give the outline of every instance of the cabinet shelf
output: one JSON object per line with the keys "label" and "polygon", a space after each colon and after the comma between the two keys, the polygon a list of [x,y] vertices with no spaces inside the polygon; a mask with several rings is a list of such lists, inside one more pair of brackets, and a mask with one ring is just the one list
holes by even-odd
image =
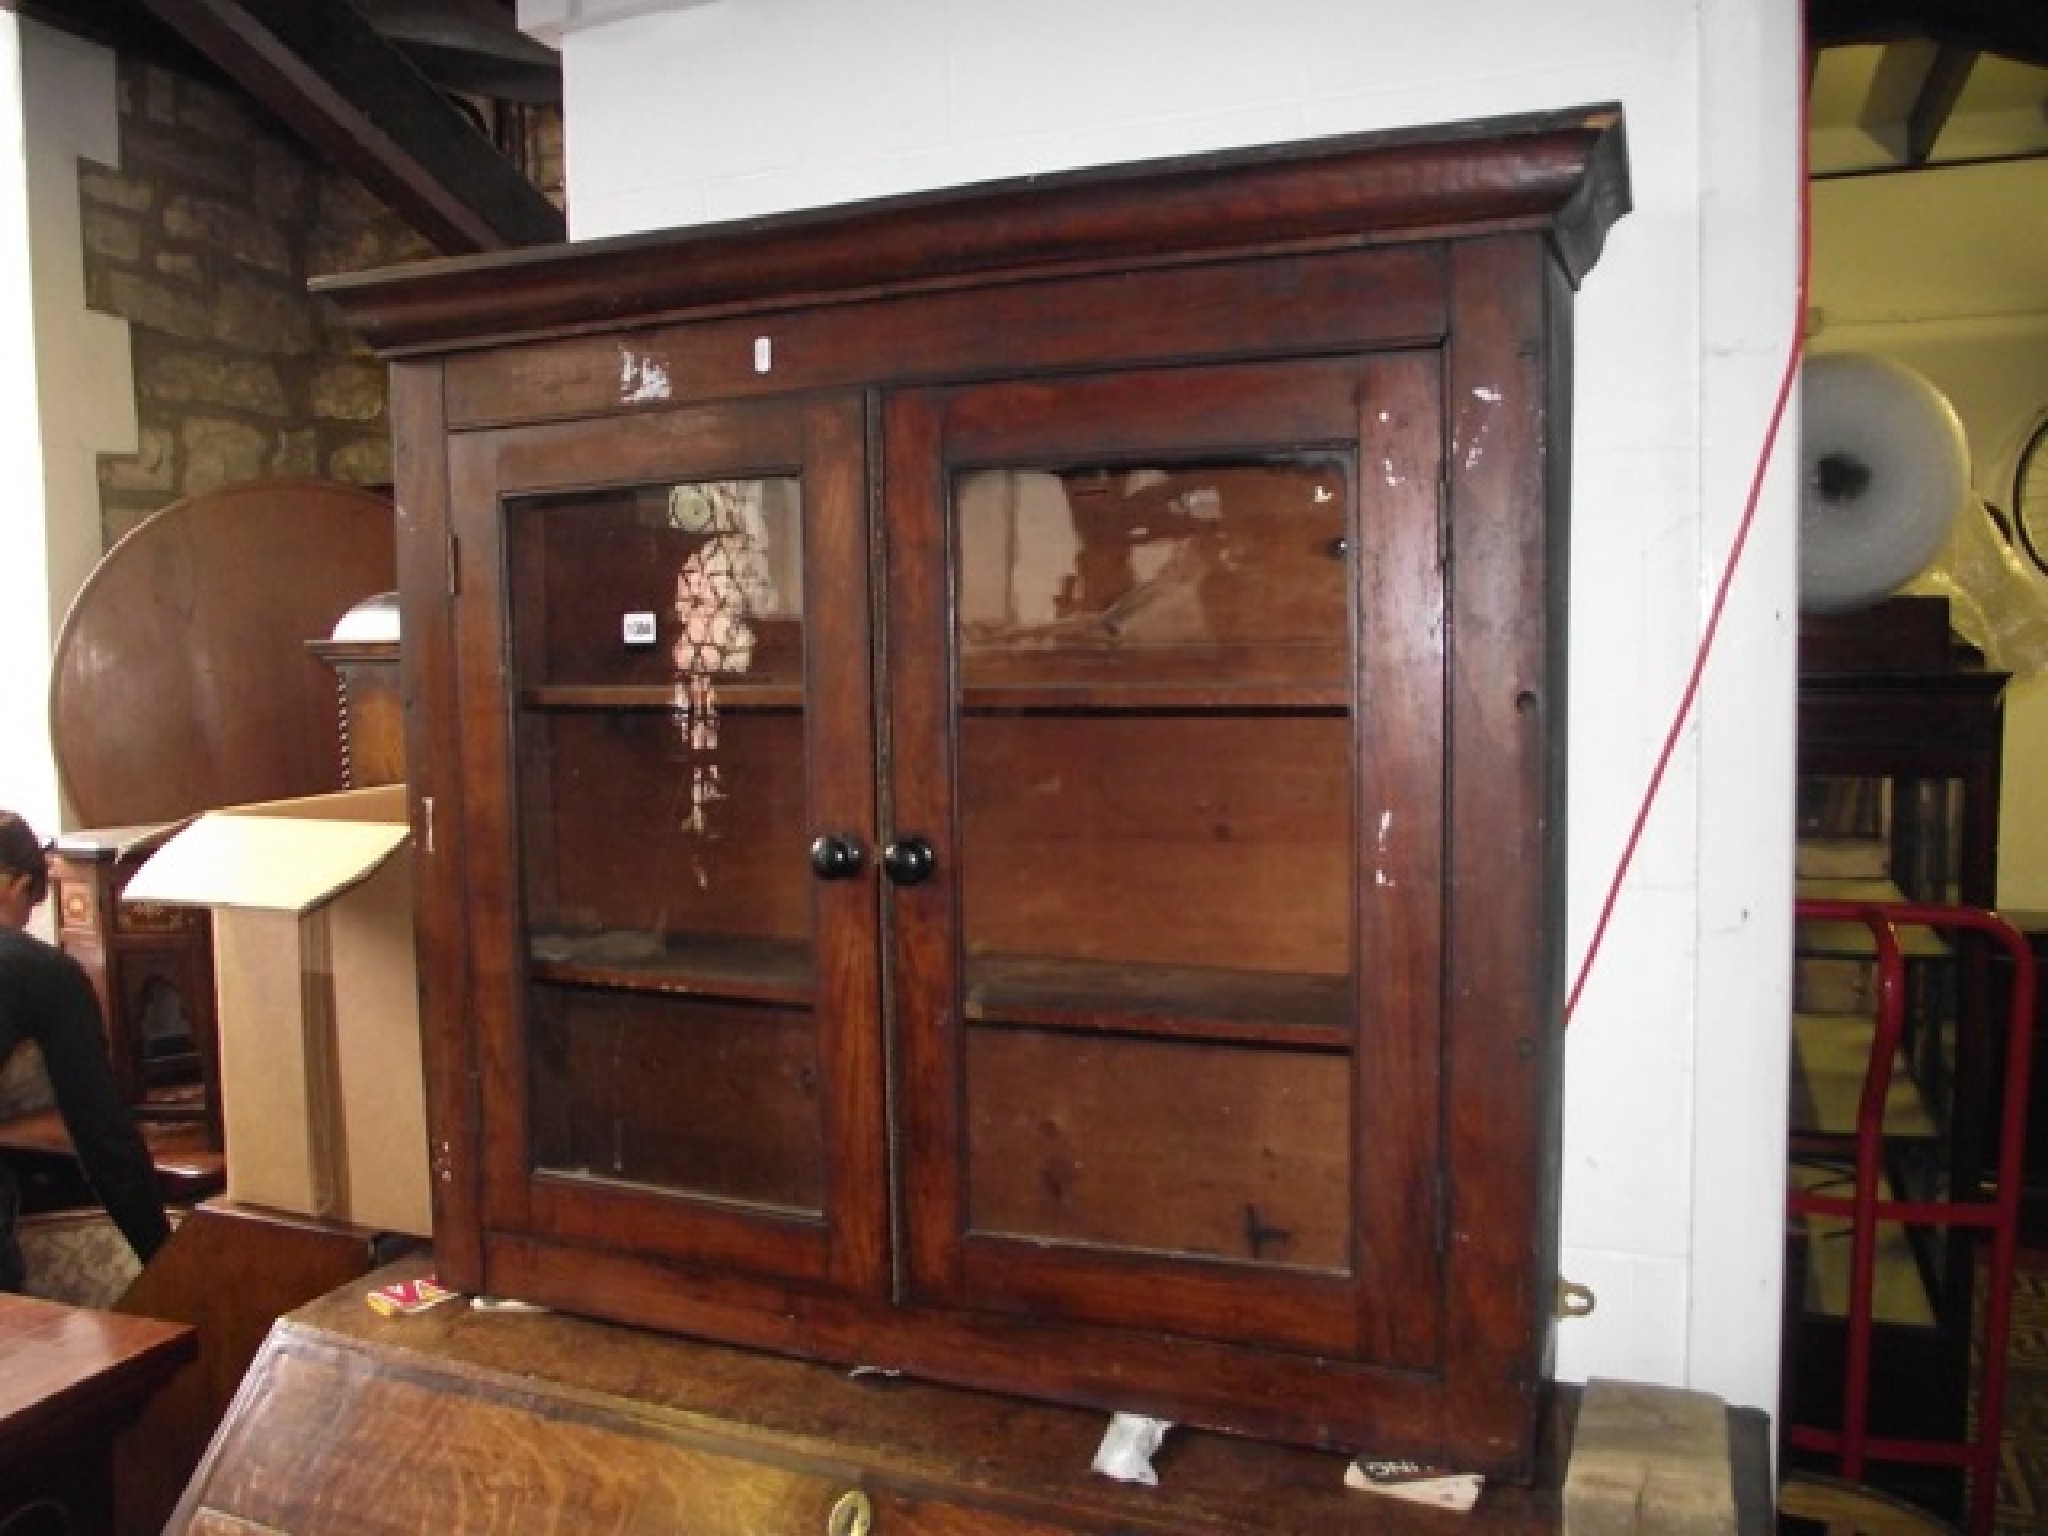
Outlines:
{"label": "cabinet shelf", "polygon": [[[1873,1020],[1860,1015],[1798,1013],[1793,1018],[1793,1088],[1790,1124],[1795,1135],[1847,1138],[1855,1135],[1858,1107],[1876,1027]],[[1902,1054],[1894,1060],[1884,1119],[1884,1135],[1893,1139],[1934,1140],[1939,1134],[1939,1125]]]}
{"label": "cabinet shelf", "polygon": [[1349,711],[1350,689],[1336,685],[1224,684],[1208,685],[1169,683],[1146,686],[1077,684],[1062,686],[969,686],[963,690],[962,707],[966,715],[1199,714],[1302,714],[1341,715]]}
{"label": "cabinet shelf", "polygon": [[[1862,923],[1803,919],[1797,923],[1795,941],[1799,956],[1820,959],[1848,959],[1864,963],[1876,959],[1877,944],[1868,926]],[[1807,878],[1799,880],[1796,893],[1799,898],[1880,904],[1897,903],[1909,898],[1890,880],[1830,879]],[[1902,956],[1909,960],[1943,959],[1951,954],[1951,945],[1935,931],[1918,924],[1902,924],[1897,931]]]}
{"label": "cabinet shelf", "polygon": [[[1932,1298],[1906,1233],[1897,1223],[1882,1223],[1878,1231],[1873,1301],[1873,1321],[1894,1327],[1932,1329],[1937,1321]],[[1848,1316],[1851,1281],[1851,1229],[1847,1219],[1808,1214],[1796,1218],[1807,1243],[1800,1307],[1811,1315],[1839,1319]],[[1841,1168],[1825,1164],[1793,1162],[1787,1176],[1794,1187],[1804,1191],[1848,1191],[1853,1181]],[[1878,1193],[1882,1200],[1896,1197],[1888,1182]]]}
{"label": "cabinet shelf", "polygon": [[[1343,714],[1351,704],[1349,687],[1335,684],[1197,683],[1191,681],[1136,685],[1103,683],[970,685],[963,690],[962,707],[966,714],[1218,713]],[[672,685],[551,684],[521,690],[520,708],[538,712],[611,711],[630,713],[669,713],[685,705]],[[714,681],[711,696],[724,712],[801,713],[805,700],[801,683],[733,682]]]}
{"label": "cabinet shelf", "polygon": [[[994,955],[966,961],[964,1012],[966,1021],[1336,1050],[1351,1046],[1349,977]],[[813,997],[814,971],[808,946],[799,939],[689,935],[609,930],[591,933],[539,932],[532,942],[531,974],[535,982],[808,1007]]]}
{"label": "cabinet shelf", "polygon": [[1322,645],[1234,645],[1214,644],[1070,646],[1019,650],[977,650],[971,642],[961,657],[961,705],[967,712],[1017,712],[1192,710],[1341,712],[1350,706],[1354,694],[1347,652]]}
{"label": "cabinet shelf", "polygon": [[811,1004],[815,977],[808,945],[799,939],[689,935],[607,930],[593,933],[536,932],[531,945],[531,976],[536,982],[797,1006]]}
{"label": "cabinet shelf", "polygon": [[[520,708],[533,711],[575,711],[670,712],[686,705],[674,684],[549,684],[523,689],[519,696]],[[799,712],[804,705],[804,691],[801,683],[713,679],[710,693],[721,711]]]}
{"label": "cabinet shelf", "polygon": [[1034,1025],[1063,1029],[1196,1038],[1333,1050],[1348,1049],[1354,1037],[1348,1020],[1352,981],[1347,977],[990,955],[968,961],[963,1014],[970,1023]]}

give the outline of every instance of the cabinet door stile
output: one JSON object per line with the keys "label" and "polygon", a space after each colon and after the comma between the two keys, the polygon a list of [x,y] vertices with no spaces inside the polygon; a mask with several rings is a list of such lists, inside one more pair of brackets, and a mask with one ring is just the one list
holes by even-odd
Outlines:
{"label": "cabinet door stile", "polygon": [[[840,396],[805,407],[806,692],[815,703],[806,713],[812,836],[846,836],[863,852],[863,877],[815,881],[816,1005],[821,1028],[821,1079],[826,1088],[825,1130],[832,1279],[839,1288],[886,1294],[890,1274],[884,1067],[880,1025],[880,960],[877,939],[875,736],[871,647],[873,605],[869,585],[865,409],[860,398]],[[797,859],[802,849],[774,849],[770,857]]]}
{"label": "cabinet door stile", "polygon": [[463,842],[471,943],[471,987],[478,1037],[477,1092],[490,1107],[482,1143],[480,1222],[486,1228],[524,1225],[529,1218],[526,1148],[524,1039],[516,1024],[524,1012],[518,982],[525,965],[517,946],[519,876],[515,846],[510,733],[505,711],[506,644],[502,621],[504,578],[494,443],[487,435],[458,435],[450,439],[451,522],[463,562],[463,581],[455,626],[458,684],[465,706],[463,769],[465,784]]}
{"label": "cabinet door stile", "polygon": [[927,882],[885,893],[896,1075],[893,1098],[903,1159],[898,1174],[904,1213],[903,1285],[913,1299],[949,1295],[958,1283],[958,1238],[965,1221],[961,1126],[961,1060],[956,1028],[960,984],[957,948],[953,739],[949,707],[952,603],[947,513],[940,457],[939,395],[904,391],[885,399],[883,484],[886,507],[887,618],[883,668],[888,688],[888,743],[882,836],[891,842],[920,837],[932,843],[937,868]]}

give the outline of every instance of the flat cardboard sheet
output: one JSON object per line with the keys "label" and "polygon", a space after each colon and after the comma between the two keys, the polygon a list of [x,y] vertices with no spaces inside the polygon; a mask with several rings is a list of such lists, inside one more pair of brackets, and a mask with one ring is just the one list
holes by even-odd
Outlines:
{"label": "flat cardboard sheet", "polygon": [[167,842],[130,880],[124,892],[125,900],[302,914],[365,879],[409,838],[404,787],[381,786],[339,794],[257,804],[206,813]]}

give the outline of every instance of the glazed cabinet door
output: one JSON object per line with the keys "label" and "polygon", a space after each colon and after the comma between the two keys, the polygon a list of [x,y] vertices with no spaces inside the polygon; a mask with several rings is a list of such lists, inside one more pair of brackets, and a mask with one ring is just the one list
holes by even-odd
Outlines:
{"label": "glazed cabinet door", "polygon": [[457,599],[456,643],[463,698],[473,977],[482,1062],[484,1229],[559,1243],[617,1248],[861,1293],[883,1286],[886,1222],[874,923],[872,698],[862,408],[855,396],[802,402],[714,406],[456,436],[450,452],[454,521],[475,577]]}
{"label": "glazed cabinet door", "polygon": [[1078,1322],[1421,1370],[1440,1361],[1438,1140],[1445,773],[1438,354],[1421,350],[1358,358],[1157,370],[902,393],[885,405],[890,758],[883,864],[899,1045],[907,1299],[916,1306]]}

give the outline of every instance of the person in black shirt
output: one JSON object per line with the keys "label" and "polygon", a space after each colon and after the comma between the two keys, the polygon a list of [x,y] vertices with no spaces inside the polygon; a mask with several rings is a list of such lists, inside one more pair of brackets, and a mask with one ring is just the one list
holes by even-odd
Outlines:
{"label": "person in black shirt", "polygon": [[[43,847],[28,824],[17,814],[0,810],[0,1062],[27,1039],[39,1044],[60,1116],[96,1195],[139,1259],[146,1263],[170,1233],[149,1153],[116,1080],[108,1051],[98,999],[78,962],[25,930],[30,916],[48,892],[48,873]],[[0,1290],[20,1290],[24,1278],[14,1219],[19,1200],[11,1173],[0,1164]]]}

